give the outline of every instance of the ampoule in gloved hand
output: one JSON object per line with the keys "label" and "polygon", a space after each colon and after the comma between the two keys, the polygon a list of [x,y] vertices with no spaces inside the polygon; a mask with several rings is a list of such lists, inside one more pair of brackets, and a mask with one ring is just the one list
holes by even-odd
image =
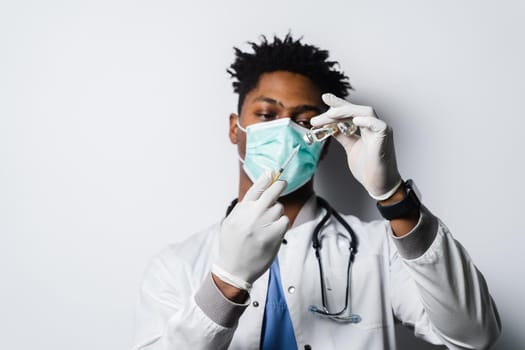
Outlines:
{"label": "ampoule in gloved hand", "polygon": [[359,128],[352,122],[352,118],[347,119],[328,124],[318,127],[314,127],[309,130],[304,136],[304,141],[309,145],[315,142],[321,142],[331,136],[336,136],[340,133],[349,136],[353,135]]}

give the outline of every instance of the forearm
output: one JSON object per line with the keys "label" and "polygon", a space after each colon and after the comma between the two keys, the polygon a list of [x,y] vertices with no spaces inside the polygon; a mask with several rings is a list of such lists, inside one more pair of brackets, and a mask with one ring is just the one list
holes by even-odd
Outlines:
{"label": "forearm", "polygon": [[[210,349],[227,349],[235,332],[239,318],[248,304],[237,304],[226,299],[217,288],[209,274],[205,277],[200,286],[193,286],[190,278],[184,274],[185,269],[182,263],[173,263],[174,271],[166,269],[166,261],[154,260],[146,273],[141,289],[140,299],[137,308],[136,321],[136,333],[134,350]],[[177,278],[173,279],[172,271],[176,273]]]}
{"label": "forearm", "polygon": [[135,343],[134,350],[169,350],[184,349],[223,350],[228,349],[234,334],[236,328],[231,328],[223,327],[211,321],[193,301],[183,309],[179,310],[169,318],[158,324],[164,330],[156,335],[152,336],[138,338]]}
{"label": "forearm", "polygon": [[[476,268],[466,251],[459,243],[455,241],[446,227],[422,206],[420,219],[412,232],[401,238],[392,237],[401,256],[403,268],[407,270],[416,287],[416,292],[426,314],[432,326],[432,330],[450,349],[487,349],[497,338],[500,332],[500,323],[498,314],[483,277]],[[398,296],[406,303],[411,303],[415,296]],[[396,290],[395,293],[404,293],[404,290]]]}
{"label": "forearm", "polygon": [[240,304],[245,303],[249,296],[247,291],[240,289],[229,284],[223,281],[213,273],[211,275],[214,283],[221,293],[225,297],[232,302]]}

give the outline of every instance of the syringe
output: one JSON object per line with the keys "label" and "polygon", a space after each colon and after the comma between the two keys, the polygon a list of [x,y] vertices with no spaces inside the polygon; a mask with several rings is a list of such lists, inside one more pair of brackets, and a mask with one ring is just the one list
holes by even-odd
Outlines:
{"label": "syringe", "polygon": [[272,183],[276,182],[279,178],[289,163],[298,152],[300,147],[300,145],[297,145],[293,150],[288,157],[284,162],[273,178]]}

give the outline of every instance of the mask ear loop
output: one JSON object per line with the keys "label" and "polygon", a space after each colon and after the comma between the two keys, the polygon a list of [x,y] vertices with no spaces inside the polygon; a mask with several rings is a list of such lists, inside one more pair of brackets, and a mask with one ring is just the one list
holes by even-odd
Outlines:
{"label": "mask ear loop", "polygon": [[237,116],[237,121],[236,123],[239,129],[245,133],[246,133],[246,129],[241,126],[240,122],[240,118],[241,117]]}
{"label": "mask ear loop", "polygon": [[[237,126],[242,132],[246,133],[246,129],[241,126],[240,123],[240,116],[237,116],[237,120],[236,122]],[[240,154],[238,154],[238,158],[240,162],[244,165],[245,161],[245,160],[241,158]]]}

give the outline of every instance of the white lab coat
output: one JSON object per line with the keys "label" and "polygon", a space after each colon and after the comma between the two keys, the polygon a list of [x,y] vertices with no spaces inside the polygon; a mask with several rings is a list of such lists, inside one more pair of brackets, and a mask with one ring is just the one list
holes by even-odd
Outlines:
{"label": "white lab coat", "polygon": [[[483,278],[462,246],[454,240],[447,228],[427,211],[415,231],[431,228],[437,232],[430,246],[423,255],[413,259],[402,258],[396,247],[389,223],[385,221],[363,222],[353,216],[344,216],[357,235],[359,244],[351,274],[351,304],[353,312],[360,315],[362,319],[358,324],[341,323],[313,314],[309,309],[310,305],[322,306],[318,265],[311,243],[311,234],[324,213],[324,209],[315,207],[307,221],[294,226],[285,235],[287,243],[282,245],[278,255],[283,289],[299,349],[379,349],[396,349],[394,324],[396,319],[413,327],[415,335],[435,344],[443,344],[452,349],[487,349],[499,335],[500,327],[498,315]],[[235,326],[228,328],[215,323],[196,303],[194,297],[204,280],[209,277],[211,265],[217,253],[220,222],[180,243],[170,246],[153,259],[145,275],[138,304],[135,349],[147,350],[210,349],[238,349],[247,350],[259,348],[268,280],[268,271],[254,283],[246,309]],[[346,264],[347,250],[336,237],[336,233],[347,231],[332,217],[321,233],[328,236],[323,247],[332,259],[323,262],[325,271],[342,272],[341,278],[333,277],[330,283],[334,286],[346,283]],[[413,232],[409,234],[427,234],[424,232]],[[426,225],[421,224],[422,220],[428,220]],[[344,298],[337,304],[343,306]]]}

